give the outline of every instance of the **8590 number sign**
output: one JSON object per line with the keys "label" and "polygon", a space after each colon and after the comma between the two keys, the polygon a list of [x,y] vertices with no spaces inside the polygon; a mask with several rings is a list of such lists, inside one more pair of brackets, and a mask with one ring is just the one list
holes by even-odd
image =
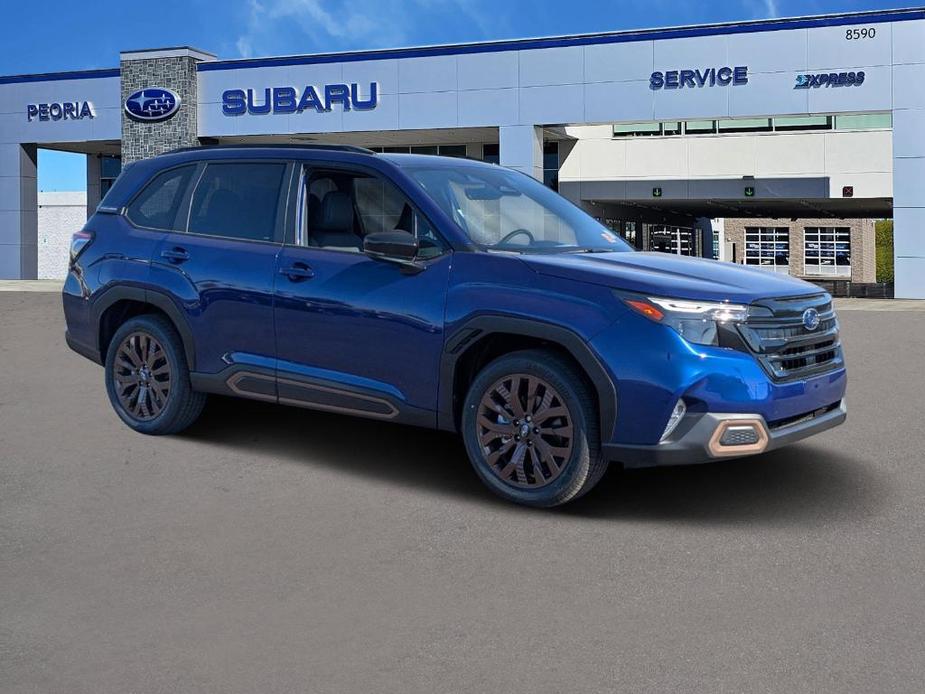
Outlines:
{"label": "8590 number sign", "polygon": [[876,36],[876,27],[864,27],[862,28],[851,28],[846,30],[845,36],[846,40],[854,40],[871,39]]}

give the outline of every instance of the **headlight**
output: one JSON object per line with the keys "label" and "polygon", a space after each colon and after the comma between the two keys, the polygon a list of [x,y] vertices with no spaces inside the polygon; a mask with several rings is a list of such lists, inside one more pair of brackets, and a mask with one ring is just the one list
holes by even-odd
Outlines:
{"label": "headlight", "polygon": [[627,306],[651,320],[671,327],[689,342],[704,345],[719,345],[718,333],[720,325],[744,322],[748,314],[748,306],[723,302],[711,302],[649,297],[620,297]]}

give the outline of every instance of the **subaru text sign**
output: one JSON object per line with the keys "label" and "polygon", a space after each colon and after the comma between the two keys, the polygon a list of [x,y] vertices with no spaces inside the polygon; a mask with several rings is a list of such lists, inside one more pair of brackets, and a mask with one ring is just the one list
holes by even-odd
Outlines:
{"label": "subaru text sign", "polygon": [[658,71],[651,73],[650,80],[650,90],[670,89],[699,88],[732,85],[736,86],[748,84],[748,66],[725,67],[712,67],[700,69],[689,69]]}
{"label": "subaru text sign", "polygon": [[160,87],[148,87],[132,93],[126,100],[124,107],[127,114],[134,120],[144,122],[154,122],[166,120],[172,116],[179,110],[181,102],[180,96],[172,90]]}
{"label": "subaru text sign", "polygon": [[318,87],[307,85],[300,90],[291,86],[285,86],[261,89],[232,89],[224,91],[222,95],[222,110],[225,115],[234,116],[248,114],[257,115],[273,113],[278,114],[300,114],[306,111],[321,113],[332,111],[335,105],[344,111],[355,110],[359,111],[375,109],[378,104],[378,84],[372,81],[364,95],[357,83],[347,84],[329,84]]}

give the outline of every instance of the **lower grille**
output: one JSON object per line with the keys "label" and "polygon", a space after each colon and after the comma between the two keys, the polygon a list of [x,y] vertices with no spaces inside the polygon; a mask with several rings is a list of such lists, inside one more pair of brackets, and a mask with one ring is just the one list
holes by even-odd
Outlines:
{"label": "lower grille", "polygon": [[[830,298],[826,293],[808,296],[758,301],[749,306],[749,319],[739,326],[739,332],[748,348],[757,358],[775,380],[794,380],[831,371],[843,365],[838,322]],[[812,315],[818,316],[818,322],[812,330]]]}
{"label": "lower grille", "polygon": [[772,431],[796,425],[804,422],[809,421],[826,414],[840,407],[843,401],[838,401],[827,406],[809,412],[778,420],[769,421],[768,426]]}

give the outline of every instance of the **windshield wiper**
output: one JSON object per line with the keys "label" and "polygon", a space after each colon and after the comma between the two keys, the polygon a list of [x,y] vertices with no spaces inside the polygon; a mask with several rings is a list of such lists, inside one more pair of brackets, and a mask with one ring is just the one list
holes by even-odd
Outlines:
{"label": "windshield wiper", "polygon": [[582,248],[562,252],[569,253],[605,253],[618,252],[613,249],[607,248]]}

